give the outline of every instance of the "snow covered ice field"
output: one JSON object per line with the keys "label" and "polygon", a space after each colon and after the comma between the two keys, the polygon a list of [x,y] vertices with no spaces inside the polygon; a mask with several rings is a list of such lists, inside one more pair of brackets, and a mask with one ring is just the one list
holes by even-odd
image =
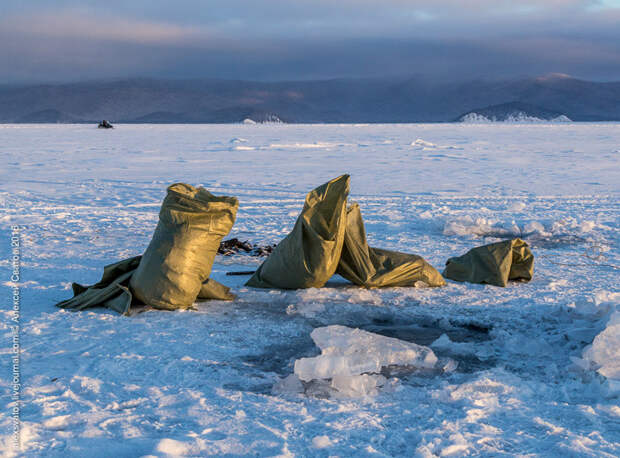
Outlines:
{"label": "snow covered ice field", "polygon": [[[450,456],[468,455],[613,456],[620,455],[620,295],[618,284],[620,260],[620,124],[569,124],[525,125],[120,125],[106,132],[87,125],[0,125],[1,291],[3,297],[0,450],[11,456],[11,303],[10,226],[22,225],[21,319],[22,445],[25,456],[267,455]],[[148,244],[167,185],[181,181],[240,198],[237,221],[229,236],[257,243],[276,243],[291,229],[308,190],[342,173],[351,174],[351,198],[360,203],[371,245],[420,254],[441,271],[446,259],[498,238],[520,236],[530,243],[536,259],[534,279],[528,284],[511,284],[505,288],[449,282],[446,287],[363,290],[335,277],[325,288],[295,291],[257,290],[242,286],[247,277],[228,277],[225,271],[254,269],[261,260],[247,256],[217,257],[213,277],[232,287],[239,296],[235,302],[208,302],[197,305],[199,311],[173,312],[150,311],[128,318],[103,309],[74,313],[56,309],[53,304],[71,296],[70,281],[88,284],[98,281],[104,265],[142,252]],[[303,394],[291,380],[296,360],[321,354],[309,335],[315,328],[339,324],[430,347],[440,361],[453,361],[443,370],[390,370],[385,387],[355,397],[321,385]]]}

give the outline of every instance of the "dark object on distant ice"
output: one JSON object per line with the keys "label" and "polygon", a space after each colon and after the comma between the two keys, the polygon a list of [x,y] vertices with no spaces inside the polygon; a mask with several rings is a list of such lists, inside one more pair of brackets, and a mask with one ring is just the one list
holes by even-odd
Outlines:
{"label": "dark object on distant ice", "polygon": [[98,128],[103,128],[108,129],[113,128],[113,125],[108,122],[108,121],[104,119],[98,124]]}

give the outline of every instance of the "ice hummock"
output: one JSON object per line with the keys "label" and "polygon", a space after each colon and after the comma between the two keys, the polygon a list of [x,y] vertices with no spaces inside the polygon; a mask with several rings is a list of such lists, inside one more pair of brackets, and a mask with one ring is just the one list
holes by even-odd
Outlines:
{"label": "ice hummock", "polygon": [[620,395],[620,311],[614,311],[610,316],[609,320],[606,326],[594,339],[591,345],[587,346],[583,352],[583,358],[587,361],[602,375],[608,380],[609,392],[610,395]]}
{"label": "ice hummock", "polygon": [[299,379],[305,382],[316,380],[331,380],[331,388],[349,396],[362,395],[372,395],[388,381],[380,374],[383,368],[391,366],[404,366],[429,369],[434,369],[438,360],[431,348],[394,338],[384,336],[359,329],[338,325],[332,325],[324,327],[316,328],[311,334],[312,339],[322,352],[319,356],[295,360],[294,373]]}

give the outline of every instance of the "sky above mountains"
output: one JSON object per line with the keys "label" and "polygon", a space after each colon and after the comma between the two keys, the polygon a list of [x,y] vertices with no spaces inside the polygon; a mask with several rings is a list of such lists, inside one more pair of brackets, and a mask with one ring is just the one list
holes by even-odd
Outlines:
{"label": "sky above mountains", "polygon": [[42,1],[3,0],[0,6],[0,82],[21,83],[127,77],[250,79],[254,80],[321,79],[337,77],[365,77],[415,74],[437,79],[501,78],[552,73],[566,73],[580,78],[598,80],[620,80],[620,0],[544,0],[540,1],[476,0],[463,1],[401,0],[274,0],[252,1],[243,0],[209,1],[190,0],[164,1],[154,0]]}

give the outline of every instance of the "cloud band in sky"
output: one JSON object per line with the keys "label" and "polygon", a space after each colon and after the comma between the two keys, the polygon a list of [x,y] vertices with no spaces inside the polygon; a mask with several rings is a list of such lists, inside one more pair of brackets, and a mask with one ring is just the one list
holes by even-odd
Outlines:
{"label": "cloud band in sky", "polygon": [[484,77],[497,78],[556,72],[569,73],[579,77],[603,80],[620,80],[620,2],[585,0],[510,1],[502,0],[445,1],[365,0],[230,1],[116,1],[42,1],[26,2],[5,0],[0,7],[0,78],[6,82],[56,81],[139,76],[187,78],[211,77],[245,79],[311,79],[344,76],[373,76],[415,74],[452,79]]}

